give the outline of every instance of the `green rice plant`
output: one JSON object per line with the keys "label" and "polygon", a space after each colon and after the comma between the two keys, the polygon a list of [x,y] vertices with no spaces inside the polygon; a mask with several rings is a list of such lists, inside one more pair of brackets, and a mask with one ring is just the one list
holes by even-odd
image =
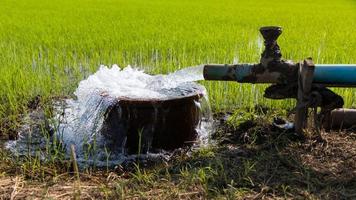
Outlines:
{"label": "green rice plant", "polygon": [[142,140],[143,128],[142,128],[138,130],[138,145],[137,149],[138,148],[137,150],[138,160],[141,154],[142,148]]}
{"label": "green rice plant", "polygon": [[104,151],[105,149],[106,163],[106,171],[108,174],[109,170],[109,161],[111,153],[105,146]]}
{"label": "green rice plant", "polygon": [[[47,97],[71,95],[77,86],[78,82],[97,70],[100,64],[110,65],[116,63],[123,67],[129,64],[144,69],[150,73],[168,73],[184,67],[198,65],[204,63],[228,63],[245,62],[254,63],[258,62],[262,48],[262,40],[258,32],[258,27],[266,25],[281,25],[285,30],[279,41],[284,57],[298,61],[310,56],[318,63],[355,63],[356,43],[356,6],[353,0],[324,1],[320,0],[312,1],[301,0],[295,1],[288,1],[275,0],[267,2],[255,0],[245,1],[224,0],[220,1],[215,0],[171,1],[153,0],[149,1],[139,0],[132,1],[126,0],[88,0],[63,1],[56,0],[48,2],[41,0],[2,0],[0,8],[0,127],[1,132],[16,129],[20,114],[26,112],[26,103],[37,95]],[[224,110],[261,104],[276,107],[286,107],[291,105],[291,101],[272,101],[262,98],[263,86],[221,82],[201,82],[207,87],[214,110]],[[346,106],[354,106],[355,91],[350,89],[336,90],[345,97]]]}

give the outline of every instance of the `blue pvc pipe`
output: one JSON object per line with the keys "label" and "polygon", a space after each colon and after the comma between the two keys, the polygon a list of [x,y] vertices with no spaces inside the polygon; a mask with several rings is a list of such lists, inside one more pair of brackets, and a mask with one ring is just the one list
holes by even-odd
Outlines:
{"label": "blue pvc pipe", "polygon": [[[322,84],[333,87],[356,87],[356,64],[316,64],[315,66],[313,82],[315,83]],[[253,74],[252,70],[254,66],[253,64],[225,65],[216,65],[206,65],[204,68],[204,78],[207,80],[220,80],[231,81],[246,82],[250,82],[250,80],[245,78]],[[269,77],[267,73],[264,78],[260,78],[256,83],[276,83],[276,77],[272,76]]]}
{"label": "blue pvc pipe", "polygon": [[326,84],[332,86],[356,86],[356,64],[316,64],[315,66],[313,83],[314,82],[315,83]]}

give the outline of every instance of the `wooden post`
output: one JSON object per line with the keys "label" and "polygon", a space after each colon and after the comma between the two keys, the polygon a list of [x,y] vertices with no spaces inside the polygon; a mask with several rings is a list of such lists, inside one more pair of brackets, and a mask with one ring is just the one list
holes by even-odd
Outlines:
{"label": "wooden post", "polygon": [[294,121],[296,134],[297,133],[303,135],[304,135],[304,129],[307,128],[308,105],[308,104],[312,87],[313,78],[315,65],[313,63],[311,58],[307,58],[303,63],[299,63],[298,82],[298,94],[296,112]]}

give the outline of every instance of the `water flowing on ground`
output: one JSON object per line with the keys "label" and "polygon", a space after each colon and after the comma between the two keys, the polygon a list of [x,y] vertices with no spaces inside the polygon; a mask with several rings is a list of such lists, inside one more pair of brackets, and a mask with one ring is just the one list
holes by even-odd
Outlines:
{"label": "water flowing on ground", "polygon": [[[102,129],[105,114],[110,107],[119,99],[161,100],[179,97],[188,94],[191,86],[190,83],[196,81],[203,80],[203,66],[188,67],[167,75],[150,75],[145,73],[141,70],[133,68],[129,66],[121,70],[116,64],[111,67],[101,66],[97,72],[86,79],[80,82],[78,87],[74,93],[77,98],[64,100],[55,103],[55,114],[49,124],[47,119],[44,123],[25,123],[23,127],[19,132],[19,139],[16,141],[11,141],[7,143],[7,148],[20,155],[26,155],[30,152],[31,154],[40,155],[41,158],[46,158],[46,153],[54,141],[64,147],[69,155],[70,145],[75,145],[79,163],[82,167],[86,165],[107,166],[111,166],[119,164],[136,155],[125,156],[124,142],[115,149],[109,152],[107,147],[111,141],[108,141],[99,133]],[[211,117],[210,108],[205,89],[204,90],[204,97],[195,103],[197,107],[201,112],[200,121],[196,129],[199,135],[199,139],[203,144],[206,139],[211,128]],[[40,133],[42,129],[50,126],[54,136],[45,137]],[[41,114],[31,113],[27,117],[30,121],[38,118],[42,119],[44,118]],[[165,154],[155,154],[148,152],[146,156],[162,156]],[[34,131],[33,124],[38,128]]]}

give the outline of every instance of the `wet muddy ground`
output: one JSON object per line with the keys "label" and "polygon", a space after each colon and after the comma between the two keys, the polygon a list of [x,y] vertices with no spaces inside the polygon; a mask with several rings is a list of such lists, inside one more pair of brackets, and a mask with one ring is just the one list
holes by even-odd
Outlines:
{"label": "wet muddy ground", "polygon": [[69,198],[80,197],[85,199],[96,198],[115,198],[136,199],[149,198],[160,199],[164,198],[197,199],[215,198],[252,199],[303,199],[307,198],[326,199],[356,199],[356,133],[351,131],[340,131],[321,134],[325,142],[317,141],[314,133],[310,132],[303,141],[292,133],[271,125],[271,119],[276,114],[272,111],[264,110],[263,113],[246,114],[241,118],[234,116],[241,111],[230,113],[220,113],[215,115],[216,123],[216,129],[212,137],[215,141],[210,146],[197,149],[180,149],[173,152],[169,155],[169,159],[152,160],[142,160],[134,164],[118,166],[113,170],[92,170],[80,173],[80,180],[76,179],[72,172],[69,161],[59,162],[55,165],[44,164],[40,167],[32,169],[28,166],[14,162],[8,154],[2,152],[0,168],[0,199],[14,197],[18,199],[29,197],[40,198],[45,196],[55,198]]}

